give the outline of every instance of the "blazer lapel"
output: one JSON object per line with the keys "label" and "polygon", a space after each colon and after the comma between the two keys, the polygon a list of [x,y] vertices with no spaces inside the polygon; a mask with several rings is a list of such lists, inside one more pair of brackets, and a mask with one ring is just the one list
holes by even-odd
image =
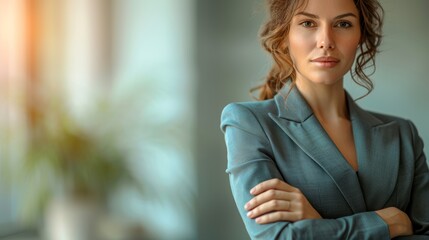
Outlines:
{"label": "blazer lapel", "polygon": [[[349,205],[355,213],[365,211],[366,207],[359,182],[354,171],[344,158],[321,125],[304,99],[294,86],[289,92],[290,84],[286,84],[280,92],[276,95],[275,99],[278,109],[278,115],[270,114],[270,116],[289,137],[314,161],[331,177]],[[288,95],[286,101],[284,97]]]}
{"label": "blazer lapel", "polygon": [[363,110],[356,105],[352,99],[348,95],[349,110],[352,123],[354,136],[359,168],[359,178],[368,210],[377,210],[382,208],[389,199],[394,190],[396,184],[399,167],[400,148],[399,141],[399,130],[397,124],[393,122],[385,123],[368,112]]}

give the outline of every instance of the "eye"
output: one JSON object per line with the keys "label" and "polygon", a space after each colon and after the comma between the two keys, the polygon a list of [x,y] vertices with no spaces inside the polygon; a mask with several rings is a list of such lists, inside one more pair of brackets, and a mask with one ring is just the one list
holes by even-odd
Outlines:
{"label": "eye", "polygon": [[336,26],[336,27],[343,28],[348,28],[352,27],[352,24],[346,21],[341,21],[337,23]]}
{"label": "eye", "polygon": [[315,23],[312,21],[306,20],[308,21],[304,21],[299,24],[306,28],[308,28],[315,27]]}

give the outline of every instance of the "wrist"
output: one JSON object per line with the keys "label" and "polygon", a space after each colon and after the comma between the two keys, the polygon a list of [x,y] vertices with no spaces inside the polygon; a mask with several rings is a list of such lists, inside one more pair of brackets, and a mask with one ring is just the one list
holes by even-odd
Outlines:
{"label": "wrist", "polygon": [[392,238],[403,235],[406,231],[405,226],[403,226],[400,222],[396,221],[391,221],[387,222],[389,228],[389,232],[391,237]]}
{"label": "wrist", "polygon": [[411,235],[413,231],[412,232],[412,227],[411,222],[407,214],[398,209],[394,207],[390,207],[388,208],[382,209],[375,212],[385,221],[385,223],[388,225],[390,237],[393,238],[399,236]]}

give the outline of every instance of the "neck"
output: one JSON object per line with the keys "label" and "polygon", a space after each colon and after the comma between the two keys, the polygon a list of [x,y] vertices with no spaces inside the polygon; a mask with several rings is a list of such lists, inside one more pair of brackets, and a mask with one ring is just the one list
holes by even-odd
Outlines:
{"label": "neck", "polygon": [[315,84],[305,84],[304,82],[297,79],[296,86],[307,102],[310,106],[317,118],[323,121],[334,121],[340,119],[348,118],[348,113],[346,101],[346,95],[343,87],[342,82],[333,85]]}

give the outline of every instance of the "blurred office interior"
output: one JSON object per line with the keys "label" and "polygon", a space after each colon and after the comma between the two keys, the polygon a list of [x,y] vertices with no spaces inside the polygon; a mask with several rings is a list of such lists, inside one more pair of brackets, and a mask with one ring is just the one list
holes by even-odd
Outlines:
{"label": "blurred office interior", "polygon": [[[100,239],[248,239],[230,192],[226,166],[226,149],[218,123],[222,109],[228,102],[253,100],[248,91],[262,81],[272,62],[259,44],[258,31],[265,18],[264,1],[246,0],[0,0],[0,239],[43,239],[56,236],[58,240],[72,239],[73,229],[79,227],[76,221],[93,217],[90,230]],[[428,81],[429,55],[429,17],[426,13],[429,6],[428,0],[380,0],[385,9],[385,37],[374,76],[375,91],[358,103],[365,108],[411,119],[416,125],[424,142],[429,143]],[[364,92],[346,77],[345,86],[355,99]],[[130,174],[133,184],[126,181]]]}

